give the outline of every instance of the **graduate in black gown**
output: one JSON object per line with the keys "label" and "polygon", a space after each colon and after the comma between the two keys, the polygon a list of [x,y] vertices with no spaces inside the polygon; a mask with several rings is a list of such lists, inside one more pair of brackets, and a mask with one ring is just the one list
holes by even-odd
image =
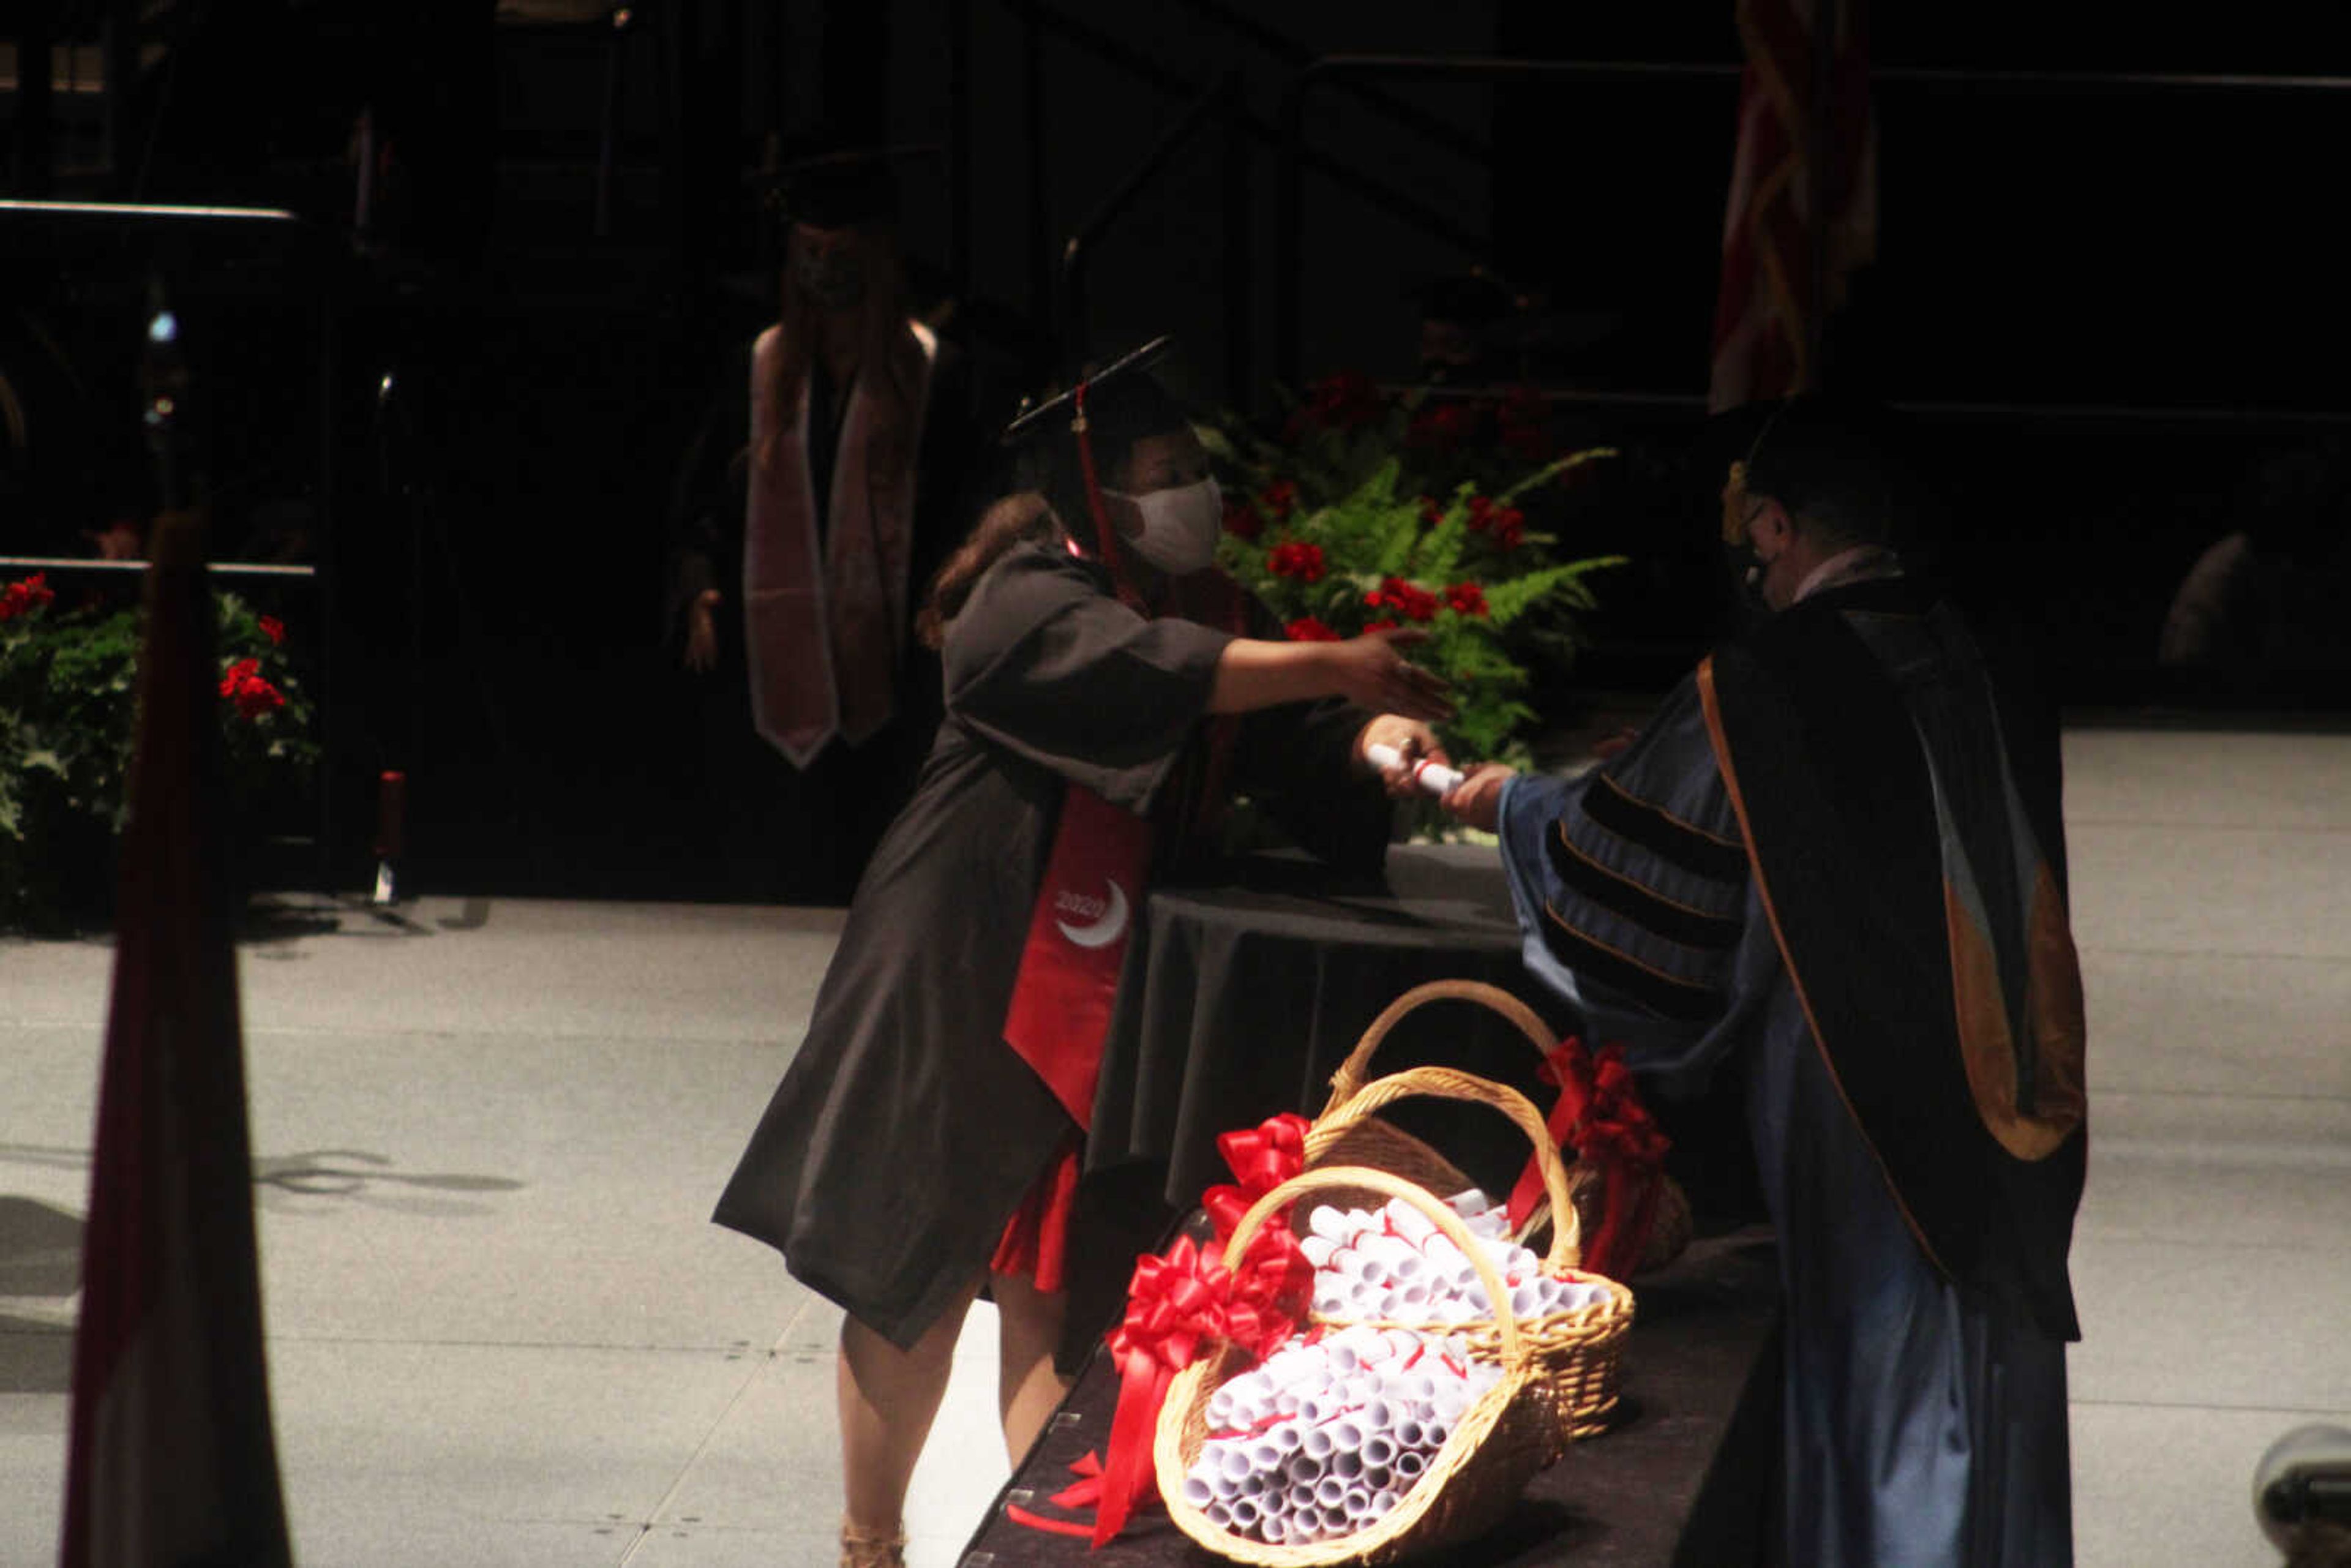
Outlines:
{"label": "graduate in black gown", "polygon": [[912,635],[917,599],[982,499],[972,381],[963,354],[911,311],[895,230],[896,189],[884,153],[851,151],[807,160],[785,171],[779,193],[788,225],[778,318],[760,334],[708,413],[683,466],[674,510],[666,612],[669,635],[703,708],[703,783],[709,821],[726,834],[718,891],[733,896],[799,903],[846,904],[879,836],[910,793],[939,714],[937,658]]}
{"label": "graduate in black gown", "polygon": [[854,900],[801,1046],[716,1207],[716,1220],[779,1248],[795,1277],[845,1308],[839,1388],[847,1493],[843,1563],[895,1563],[905,1487],[935,1414],[967,1307],[986,1286],[1002,1314],[1001,1404],[1008,1449],[1018,1462],[1067,1386],[1056,1362],[1069,1275],[1089,1268],[1131,1269],[1134,1254],[1092,1257],[1080,1149],[1119,954],[1149,879],[1199,842],[1221,800],[1243,791],[1324,859],[1376,866],[1407,768],[1384,779],[1364,757],[1375,740],[1414,756],[1438,754],[1426,723],[1447,713],[1441,681],[1406,660],[1393,632],[1339,643],[1287,643],[1272,615],[1209,565],[1222,514],[1204,450],[1172,401],[1146,374],[1121,364],[1023,421],[1042,451],[1039,490],[1000,501],[939,574],[925,616],[943,650],[946,716],[912,800],[883,837]]}

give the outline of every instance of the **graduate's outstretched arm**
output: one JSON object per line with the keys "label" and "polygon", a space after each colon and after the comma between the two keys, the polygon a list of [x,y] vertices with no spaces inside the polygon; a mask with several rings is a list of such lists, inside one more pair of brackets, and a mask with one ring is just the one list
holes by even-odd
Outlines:
{"label": "graduate's outstretched arm", "polygon": [[1212,714],[1238,714],[1285,704],[1337,695],[1369,710],[1429,722],[1452,716],[1444,679],[1405,660],[1398,646],[1425,639],[1425,633],[1414,629],[1396,629],[1335,642],[1294,643],[1238,638],[1227,645],[1217,664],[1207,707]]}

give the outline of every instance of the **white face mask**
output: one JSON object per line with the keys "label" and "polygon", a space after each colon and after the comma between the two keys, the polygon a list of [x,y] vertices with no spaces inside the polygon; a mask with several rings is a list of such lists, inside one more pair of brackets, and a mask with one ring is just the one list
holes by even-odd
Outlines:
{"label": "white face mask", "polygon": [[1212,476],[1188,486],[1132,495],[1115,491],[1103,492],[1134,505],[1142,518],[1141,535],[1124,541],[1143,559],[1170,575],[1184,575],[1210,566],[1222,528],[1223,509],[1219,486]]}

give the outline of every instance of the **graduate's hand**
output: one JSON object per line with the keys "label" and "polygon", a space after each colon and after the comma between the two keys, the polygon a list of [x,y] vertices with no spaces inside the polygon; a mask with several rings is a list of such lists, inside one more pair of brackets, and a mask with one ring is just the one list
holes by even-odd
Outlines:
{"label": "graduate's hand", "polygon": [[1465,824],[1489,832],[1497,831],[1500,793],[1505,783],[1516,776],[1516,770],[1501,763],[1485,763],[1469,771],[1461,784],[1440,800],[1442,808]]}
{"label": "graduate's hand", "polygon": [[1414,764],[1423,759],[1448,768],[1452,763],[1437,737],[1426,723],[1394,714],[1382,714],[1368,723],[1359,734],[1354,747],[1355,758],[1369,766],[1368,749],[1377,744],[1393,747],[1402,758],[1397,765],[1377,769],[1389,794],[1400,799],[1422,794],[1415,777]]}
{"label": "graduate's hand", "polygon": [[717,636],[714,612],[722,601],[722,595],[716,590],[705,590],[688,605],[686,620],[686,634],[684,661],[687,668],[697,673],[708,673],[717,663]]}
{"label": "graduate's hand", "polygon": [[1409,662],[1400,648],[1426,641],[1427,633],[1416,628],[1399,628],[1367,633],[1343,641],[1308,644],[1328,662],[1336,694],[1376,713],[1425,722],[1451,718],[1455,710],[1445,695],[1450,687],[1440,676]]}

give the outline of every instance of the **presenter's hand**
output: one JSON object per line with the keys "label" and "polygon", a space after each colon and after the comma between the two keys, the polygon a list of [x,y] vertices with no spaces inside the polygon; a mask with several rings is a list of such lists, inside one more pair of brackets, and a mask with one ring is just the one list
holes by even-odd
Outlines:
{"label": "presenter's hand", "polygon": [[1377,769],[1389,794],[1399,799],[1416,797],[1422,793],[1414,777],[1414,764],[1424,759],[1449,768],[1452,762],[1436,736],[1426,723],[1395,714],[1382,714],[1366,725],[1356,738],[1354,756],[1369,767],[1368,749],[1376,744],[1391,747],[1402,757],[1400,764]]}
{"label": "presenter's hand", "polygon": [[1442,808],[1466,824],[1489,832],[1497,831],[1500,793],[1505,783],[1515,776],[1515,769],[1499,763],[1486,763],[1469,771],[1463,782],[1441,800]]}
{"label": "presenter's hand", "polygon": [[1439,676],[1406,660],[1400,648],[1426,641],[1426,633],[1416,629],[1402,628],[1367,633],[1343,641],[1312,645],[1327,660],[1337,694],[1375,713],[1425,722],[1450,718],[1455,709],[1447,698],[1447,684]]}
{"label": "presenter's hand", "polygon": [[715,612],[724,597],[716,590],[705,590],[688,605],[684,661],[687,668],[697,673],[709,673],[717,662],[717,638]]}

